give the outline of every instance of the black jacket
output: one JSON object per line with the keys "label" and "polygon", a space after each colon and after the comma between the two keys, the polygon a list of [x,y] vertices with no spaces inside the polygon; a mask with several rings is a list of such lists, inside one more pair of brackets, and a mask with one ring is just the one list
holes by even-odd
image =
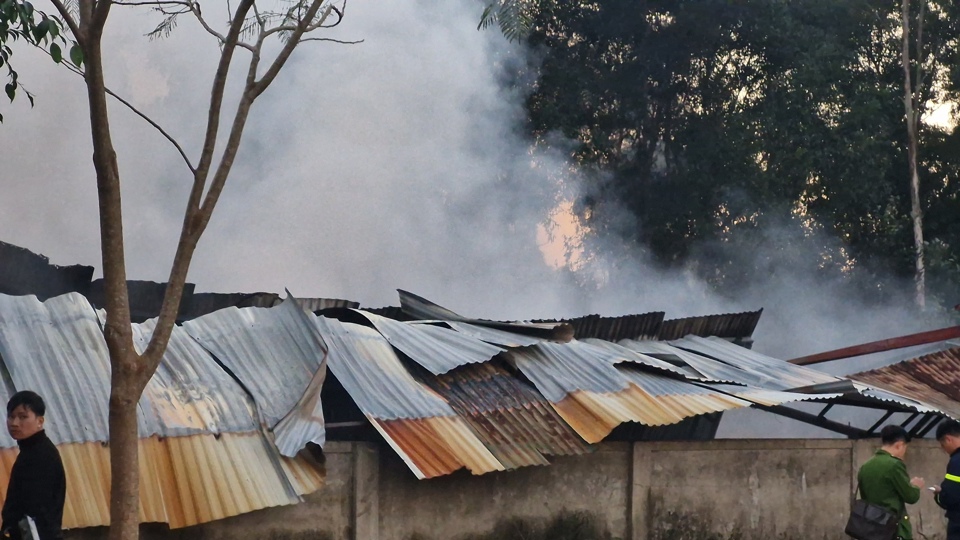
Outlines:
{"label": "black jacket", "polygon": [[948,464],[945,478],[941,484],[941,491],[936,497],[936,501],[946,512],[947,517],[951,524],[960,524],[960,448],[952,453]]}
{"label": "black jacket", "polygon": [[61,531],[66,485],[64,468],[57,448],[42,430],[31,437],[18,441],[20,452],[13,466],[8,486],[7,495],[2,508],[2,531],[9,532],[12,539],[20,539],[19,522],[26,514],[34,518],[41,540],[54,540],[62,537]]}

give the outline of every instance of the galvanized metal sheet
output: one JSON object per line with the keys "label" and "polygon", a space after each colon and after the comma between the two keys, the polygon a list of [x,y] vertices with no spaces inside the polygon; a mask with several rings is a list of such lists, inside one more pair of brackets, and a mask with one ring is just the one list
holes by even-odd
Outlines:
{"label": "galvanized metal sheet", "polygon": [[669,343],[674,346],[717,359],[759,379],[755,382],[744,379],[736,382],[745,382],[751,385],[780,390],[786,390],[819,384],[840,381],[840,378],[808,368],[766,356],[751,350],[731,343],[721,338],[704,338],[696,336],[689,336]]}
{"label": "galvanized metal sheet", "polygon": [[574,339],[583,340],[594,338],[614,342],[624,339],[642,340],[647,339],[657,339],[665,314],[664,312],[651,312],[651,313],[627,315],[614,317],[605,317],[598,315],[589,315],[571,319],[534,321],[539,322],[566,323],[571,325],[574,330]]}
{"label": "galvanized metal sheet", "polygon": [[506,347],[521,347],[533,345],[545,341],[540,338],[472,324],[453,321],[442,321],[454,330],[485,342]]}
{"label": "galvanized metal sheet", "polygon": [[[16,390],[33,390],[40,394],[47,403],[45,430],[56,444],[108,440],[108,413],[110,370],[108,350],[94,309],[84,297],[77,293],[69,293],[40,303],[33,295],[16,297],[0,295],[0,353]],[[149,431],[141,411],[139,420],[141,431]]]}
{"label": "galvanized metal sheet", "polygon": [[266,424],[272,429],[298,404],[315,374],[322,366],[324,347],[316,330],[293,299],[289,299],[278,306],[271,308],[227,308],[184,323],[186,331],[233,373],[252,394]]}
{"label": "galvanized metal sheet", "polygon": [[[252,432],[259,429],[254,403],[240,385],[223,370],[208,353],[180,327],[174,327],[161,363],[146,387],[141,402],[147,427],[146,432],[141,431],[141,437],[152,435],[172,437],[205,433]],[[140,353],[145,350],[156,324],[156,318],[141,324],[132,324],[135,349]]]}
{"label": "galvanized metal sheet", "polygon": [[701,374],[686,366],[679,366],[671,363],[636,351],[628,348],[620,344],[598,339],[589,338],[580,341],[585,343],[606,349],[613,354],[612,359],[615,363],[625,362],[634,363],[650,367],[659,370],[687,377],[702,378]]}
{"label": "galvanized metal sheet", "polygon": [[354,310],[369,320],[390,344],[435,375],[442,374],[462,365],[486,362],[505,349],[498,347],[448,328],[427,324],[411,324],[393,320],[360,310]]}
{"label": "galvanized metal sheet", "polygon": [[538,389],[550,401],[556,403],[566,398],[568,394],[577,391],[585,391],[597,393],[616,393],[628,388],[628,382],[614,367],[613,355],[602,348],[578,341],[564,344],[545,342],[526,348],[513,350],[504,353],[504,357],[518,368]]}
{"label": "galvanized metal sheet", "polygon": [[709,381],[759,385],[763,383],[764,378],[756,374],[748,373],[713,359],[698,355],[663,342],[649,341],[622,340],[619,344],[629,349],[642,354],[654,357],[677,366],[684,371],[688,377]]}
{"label": "galvanized metal sheet", "polygon": [[717,391],[729,394],[760,405],[769,406],[774,406],[794,402],[829,399],[833,399],[843,396],[843,394],[809,394],[779,391],[747,386],[713,383],[702,383],[704,386]]}
{"label": "galvanized metal sheet", "polygon": [[688,335],[694,335],[703,337],[714,336],[724,338],[746,338],[753,334],[762,314],[763,309],[752,312],[748,312],[690,317],[663,321],[657,339],[665,341],[679,339]]}
{"label": "galvanized metal sheet", "polygon": [[418,382],[403,365],[389,343],[376,330],[351,323],[344,323],[320,315],[315,320],[320,333],[329,348],[328,364],[330,369],[365,414],[383,420],[441,417],[451,417],[456,415],[452,408],[436,394]]}

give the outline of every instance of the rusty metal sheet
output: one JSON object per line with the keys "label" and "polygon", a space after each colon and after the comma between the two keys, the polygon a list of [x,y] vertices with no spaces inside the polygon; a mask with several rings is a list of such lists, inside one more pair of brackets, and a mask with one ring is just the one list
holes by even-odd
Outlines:
{"label": "rusty metal sheet", "polygon": [[425,382],[443,397],[461,417],[468,421],[483,442],[506,468],[510,469],[531,465],[547,465],[547,455],[573,455],[586,453],[592,450],[562,419],[538,391],[497,365],[492,363],[465,366],[438,377],[427,378]]}
{"label": "rusty metal sheet", "polygon": [[464,467],[476,474],[505,469],[468,426],[442,397],[415,379],[399,359],[390,344],[374,329],[321,316],[315,318],[317,326],[329,348],[328,363],[330,369],[370,421],[419,479],[450,473]]}
{"label": "rusty metal sheet", "polygon": [[925,355],[872,370],[851,375],[851,378],[936,408],[955,419],[960,419],[960,348],[951,348],[946,350]]}
{"label": "rusty metal sheet", "polygon": [[489,344],[481,340],[451,329],[429,324],[411,324],[393,320],[360,310],[354,310],[372,323],[384,338],[397,349],[435,375],[443,374],[462,365],[486,362],[505,349]]}

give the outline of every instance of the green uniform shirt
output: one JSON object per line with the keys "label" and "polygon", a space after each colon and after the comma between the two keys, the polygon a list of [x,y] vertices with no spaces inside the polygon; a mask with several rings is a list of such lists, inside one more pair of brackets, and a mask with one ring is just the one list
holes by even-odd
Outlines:
{"label": "green uniform shirt", "polygon": [[881,449],[859,469],[858,480],[860,488],[860,498],[870,503],[879,505],[903,516],[898,529],[898,535],[906,540],[913,540],[912,528],[906,513],[906,504],[913,504],[919,501],[921,489],[911,484],[904,462]]}

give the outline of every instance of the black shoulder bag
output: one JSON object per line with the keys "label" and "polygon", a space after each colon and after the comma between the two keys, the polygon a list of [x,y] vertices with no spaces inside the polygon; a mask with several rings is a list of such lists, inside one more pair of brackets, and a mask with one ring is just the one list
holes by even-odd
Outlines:
{"label": "black shoulder bag", "polygon": [[[870,503],[858,498],[852,503],[851,512],[845,528],[845,534],[857,540],[893,540],[896,536],[901,518],[899,514],[895,513],[884,507]],[[860,486],[858,482],[857,491],[859,497]]]}

